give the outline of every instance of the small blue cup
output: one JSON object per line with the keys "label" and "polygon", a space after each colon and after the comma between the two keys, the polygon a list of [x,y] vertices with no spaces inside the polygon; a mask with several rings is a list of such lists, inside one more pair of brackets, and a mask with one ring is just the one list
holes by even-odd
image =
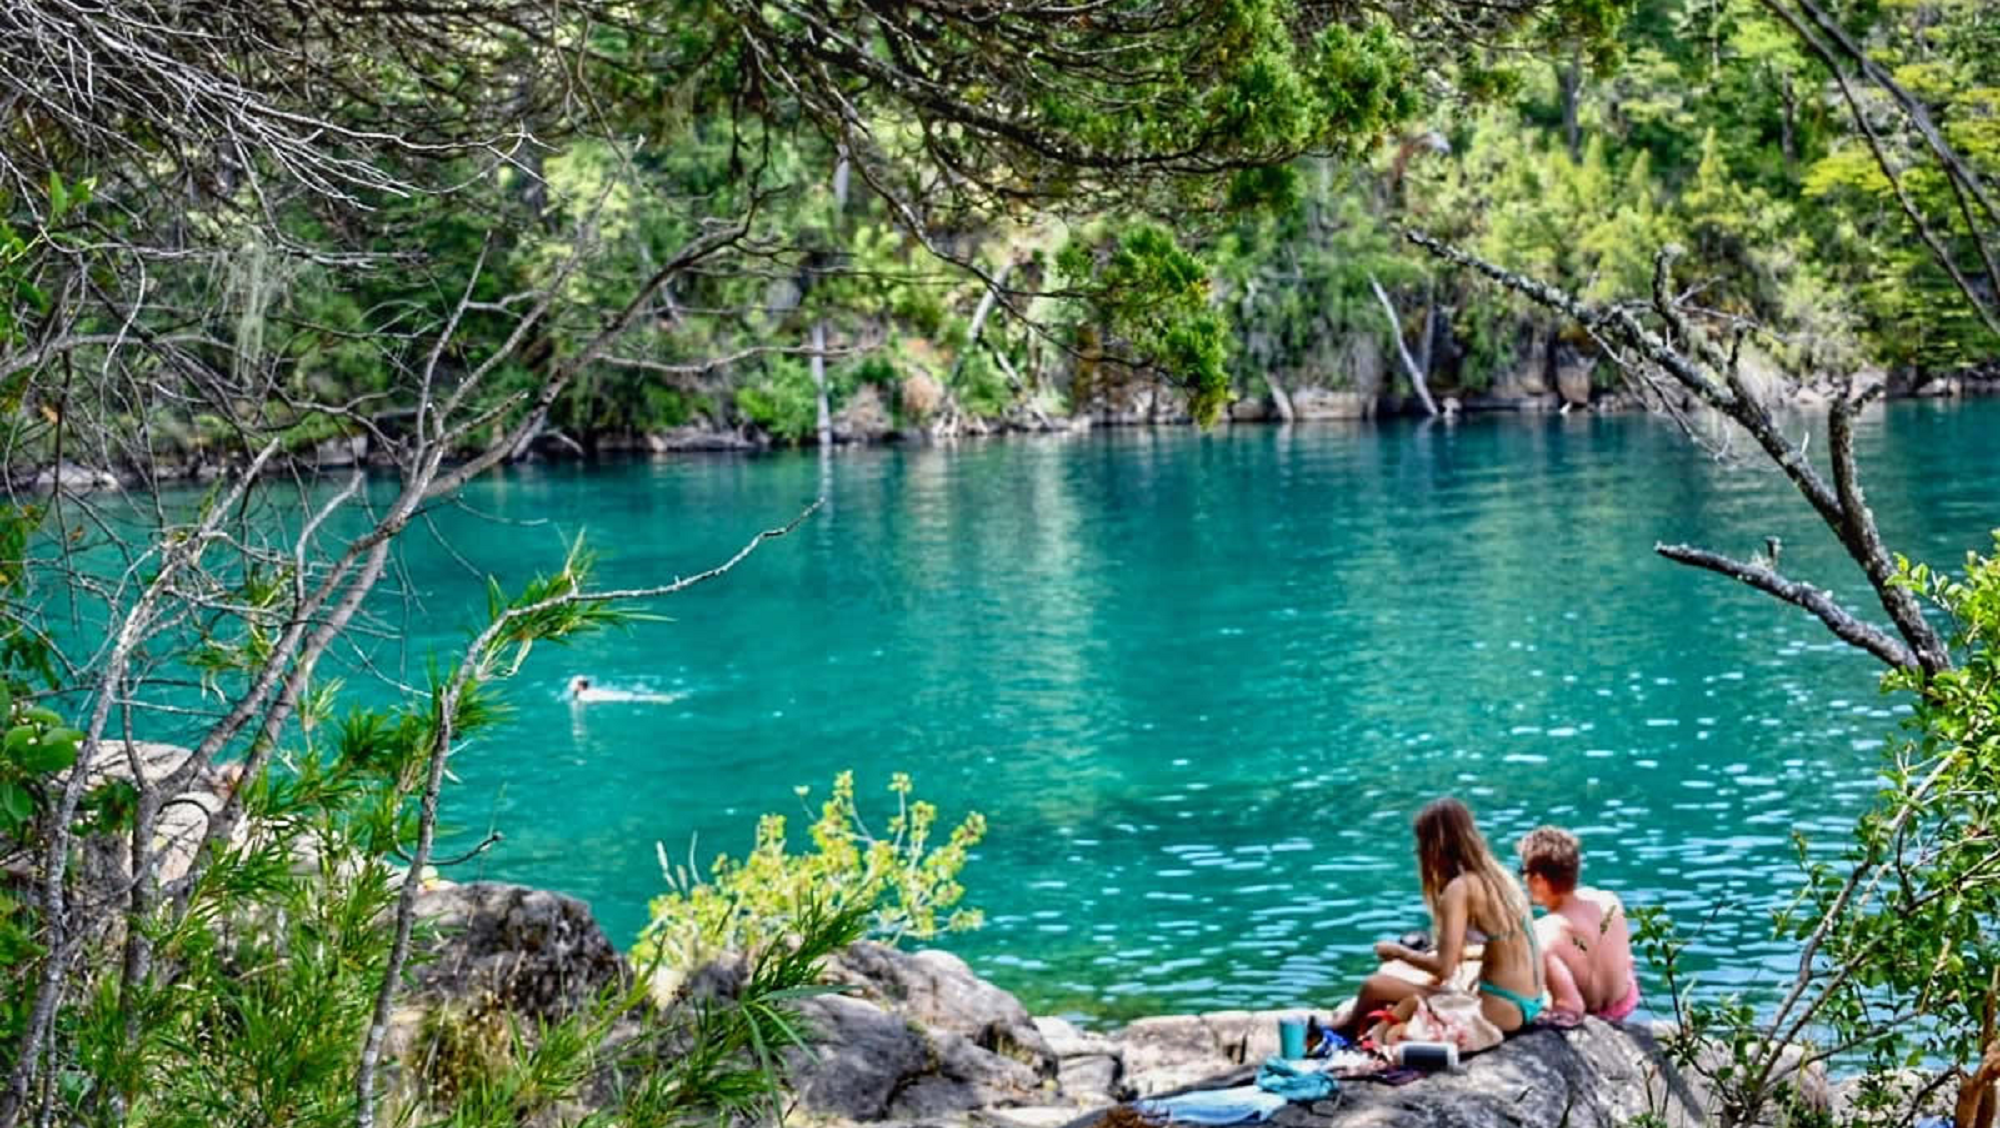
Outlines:
{"label": "small blue cup", "polygon": [[1305,1057],[1306,1022],[1299,1018],[1280,1018],[1278,1025],[1281,1057],[1288,1060],[1299,1060]]}

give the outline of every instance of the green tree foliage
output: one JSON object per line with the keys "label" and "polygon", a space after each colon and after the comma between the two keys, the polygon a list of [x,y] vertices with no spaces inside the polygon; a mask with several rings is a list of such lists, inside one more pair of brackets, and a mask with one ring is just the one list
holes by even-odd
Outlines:
{"label": "green tree foliage", "polygon": [[[1391,233],[1370,210],[1380,186],[1367,173],[1337,172],[1331,162],[1316,162],[1302,170],[1297,206],[1246,213],[1216,239],[1214,249],[1219,304],[1232,329],[1231,372],[1237,388],[1256,389],[1267,373],[1303,381],[1346,382],[1341,355],[1343,346],[1359,338],[1387,339],[1387,328],[1370,283],[1371,278],[1393,288],[1429,281],[1428,267],[1395,248]],[[1392,345],[1384,342],[1380,354],[1389,356]]]}
{"label": "green tree foliage", "polygon": [[[1591,300],[1624,299],[1649,292],[1653,251],[1671,242],[1687,246],[1703,308],[1761,326],[1760,347],[1800,376],[1841,373],[1866,363],[1947,372],[1990,364],[1997,345],[1911,228],[1824,65],[1760,0],[1641,0],[1600,25],[1602,49],[1581,49],[1552,29],[1553,61],[1511,66],[1498,99],[1432,109],[1429,136],[1413,127],[1333,190],[1296,195],[1258,239],[1235,229],[1191,248],[1219,263],[1240,358],[1236,388],[1255,390],[1257,362],[1267,355],[1297,381],[1342,385],[1338,342],[1383,328],[1363,312],[1352,281],[1374,271],[1399,294],[1407,329],[1421,310],[1448,311],[1449,328],[1435,344],[1436,379],[1446,389],[1480,389],[1534,358],[1551,339],[1588,353],[1596,346],[1502,291],[1392,244],[1332,247],[1327,232],[1348,230],[1347,215],[1361,228],[1403,222]],[[1909,2],[1851,12],[1855,32],[1924,104],[1971,164],[1992,169],[1994,22],[1989,5]],[[1957,204],[1942,178],[1928,171],[1914,134],[1885,136],[1918,205],[1945,231]],[[1306,287],[1305,313],[1286,312],[1292,295],[1271,296],[1271,279]],[[1977,249],[1962,237],[1952,246],[1976,276]]]}
{"label": "green tree foliage", "polygon": [[1213,422],[1229,399],[1230,385],[1225,364],[1229,345],[1224,320],[1210,301],[1210,277],[1205,263],[1179,246],[1171,232],[1156,224],[1142,223],[1120,230],[1105,230],[1096,238],[1073,239],[1060,250],[1056,265],[1061,278],[1085,295],[1086,318],[1079,337],[1097,354],[1091,358],[1100,363],[1159,368],[1187,391],[1189,413],[1201,423]]}

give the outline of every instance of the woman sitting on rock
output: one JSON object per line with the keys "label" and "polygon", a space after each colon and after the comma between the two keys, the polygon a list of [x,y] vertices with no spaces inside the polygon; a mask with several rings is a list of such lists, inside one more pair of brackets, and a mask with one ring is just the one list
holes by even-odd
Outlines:
{"label": "woman sitting on rock", "polygon": [[1397,1010],[1397,1019],[1407,1018],[1415,1000],[1447,988],[1459,970],[1472,929],[1484,934],[1483,948],[1477,962],[1480,1011],[1500,1032],[1512,1032],[1533,1021],[1542,1008],[1541,960],[1528,901],[1519,883],[1492,854],[1466,806],[1454,798],[1440,798],[1423,807],[1413,823],[1422,890],[1433,917],[1435,943],[1423,953],[1391,940],[1375,945],[1380,960],[1401,962],[1430,975],[1429,983],[1418,982],[1383,971],[1365,980],[1340,1033],[1354,1041],[1387,1009]]}

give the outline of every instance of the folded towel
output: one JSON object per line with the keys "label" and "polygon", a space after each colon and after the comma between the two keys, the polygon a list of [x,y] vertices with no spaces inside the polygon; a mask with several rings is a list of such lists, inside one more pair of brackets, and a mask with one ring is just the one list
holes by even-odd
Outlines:
{"label": "folded towel", "polygon": [[1214,1127],[1266,1120],[1287,1103],[1286,1097],[1250,1085],[1233,1088],[1197,1091],[1175,1097],[1135,1102],[1134,1107],[1149,1116],[1163,1117],[1171,1122]]}
{"label": "folded towel", "polygon": [[1327,1098],[1339,1092],[1338,1080],[1319,1069],[1300,1068],[1280,1057],[1272,1056],[1264,1062],[1257,1077],[1257,1087],[1291,1101],[1310,1102]]}

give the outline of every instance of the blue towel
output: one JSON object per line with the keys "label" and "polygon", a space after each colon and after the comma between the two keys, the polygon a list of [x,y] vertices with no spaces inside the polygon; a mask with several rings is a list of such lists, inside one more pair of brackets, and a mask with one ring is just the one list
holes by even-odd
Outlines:
{"label": "blue towel", "polygon": [[1218,1126],[1266,1120],[1287,1103],[1286,1098],[1251,1085],[1233,1088],[1197,1091],[1175,1097],[1135,1102],[1135,1107],[1144,1114],[1168,1118],[1169,1122],[1209,1126]]}
{"label": "blue towel", "polygon": [[1281,1057],[1272,1056],[1263,1063],[1256,1080],[1257,1087],[1291,1101],[1310,1102],[1330,1098],[1339,1092],[1338,1080],[1321,1070],[1298,1068]]}

